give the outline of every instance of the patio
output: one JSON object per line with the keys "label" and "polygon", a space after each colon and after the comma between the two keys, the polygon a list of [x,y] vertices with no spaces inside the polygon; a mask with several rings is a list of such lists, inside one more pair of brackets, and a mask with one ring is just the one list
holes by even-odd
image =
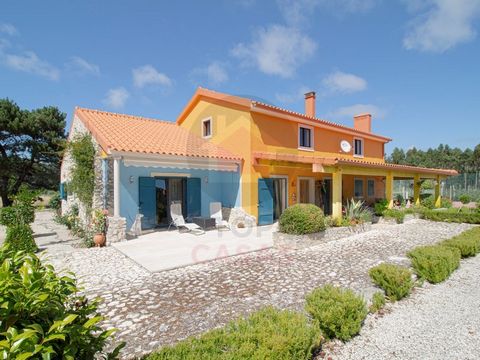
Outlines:
{"label": "patio", "polygon": [[228,231],[212,230],[200,235],[195,235],[191,233],[182,233],[176,230],[166,231],[157,231],[142,235],[133,240],[112,244],[115,248],[150,272],[158,272],[237,255],[267,249],[273,247],[272,233],[277,225],[271,225],[252,228],[239,228]]}

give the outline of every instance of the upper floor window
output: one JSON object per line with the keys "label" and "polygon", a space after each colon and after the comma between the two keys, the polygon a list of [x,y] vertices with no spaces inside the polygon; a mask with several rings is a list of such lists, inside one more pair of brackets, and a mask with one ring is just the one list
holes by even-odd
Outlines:
{"label": "upper floor window", "polygon": [[299,147],[300,149],[309,150],[313,150],[313,128],[309,126],[304,125],[300,125],[299,128]]}
{"label": "upper floor window", "polygon": [[359,139],[357,138],[355,139],[354,140],[354,156],[361,157],[365,156],[364,155],[364,144],[363,139]]}
{"label": "upper floor window", "polygon": [[202,135],[204,138],[208,138],[212,136],[212,122],[211,118],[209,118],[202,121]]}

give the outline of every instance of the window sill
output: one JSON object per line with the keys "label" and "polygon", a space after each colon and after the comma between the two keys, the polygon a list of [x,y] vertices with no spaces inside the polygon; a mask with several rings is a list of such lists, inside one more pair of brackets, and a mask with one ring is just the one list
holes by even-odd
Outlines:
{"label": "window sill", "polygon": [[312,148],[302,147],[298,147],[298,150],[307,151],[313,152],[315,150]]}
{"label": "window sill", "polygon": [[353,157],[358,158],[364,158],[364,155],[362,155],[354,154]]}
{"label": "window sill", "polygon": [[209,136],[202,136],[203,139],[209,139],[213,136],[211,135],[207,135]]}

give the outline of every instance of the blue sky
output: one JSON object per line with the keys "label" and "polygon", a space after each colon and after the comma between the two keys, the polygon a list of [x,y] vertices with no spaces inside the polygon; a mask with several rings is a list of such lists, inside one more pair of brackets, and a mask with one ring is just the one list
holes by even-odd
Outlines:
{"label": "blue sky", "polygon": [[3,0],[0,16],[0,96],[12,99],[25,109],[54,104],[68,114],[69,122],[75,105],[174,121],[198,85],[233,94],[255,96],[280,106],[303,112],[303,93],[312,90],[317,92],[317,116],[351,126],[353,114],[368,111],[373,113],[374,132],[395,138],[386,151],[396,146],[425,148],[443,143],[461,147],[472,147],[479,143],[480,45],[477,34],[480,24],[480,0],[292,0],[144,1],[89,1],[37,1]]}

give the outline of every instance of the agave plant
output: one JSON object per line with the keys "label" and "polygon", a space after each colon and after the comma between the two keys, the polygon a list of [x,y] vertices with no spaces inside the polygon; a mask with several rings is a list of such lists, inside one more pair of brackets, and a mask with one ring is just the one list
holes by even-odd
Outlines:
{"label": "agave plant", "polygon": [[345,218],[352,224],[357,224],[371,221],[372,217],[372,214],[369,208],[365,206],[365,202],[361,200],[357,200],[353,199],[348,200],[345,208]]}

